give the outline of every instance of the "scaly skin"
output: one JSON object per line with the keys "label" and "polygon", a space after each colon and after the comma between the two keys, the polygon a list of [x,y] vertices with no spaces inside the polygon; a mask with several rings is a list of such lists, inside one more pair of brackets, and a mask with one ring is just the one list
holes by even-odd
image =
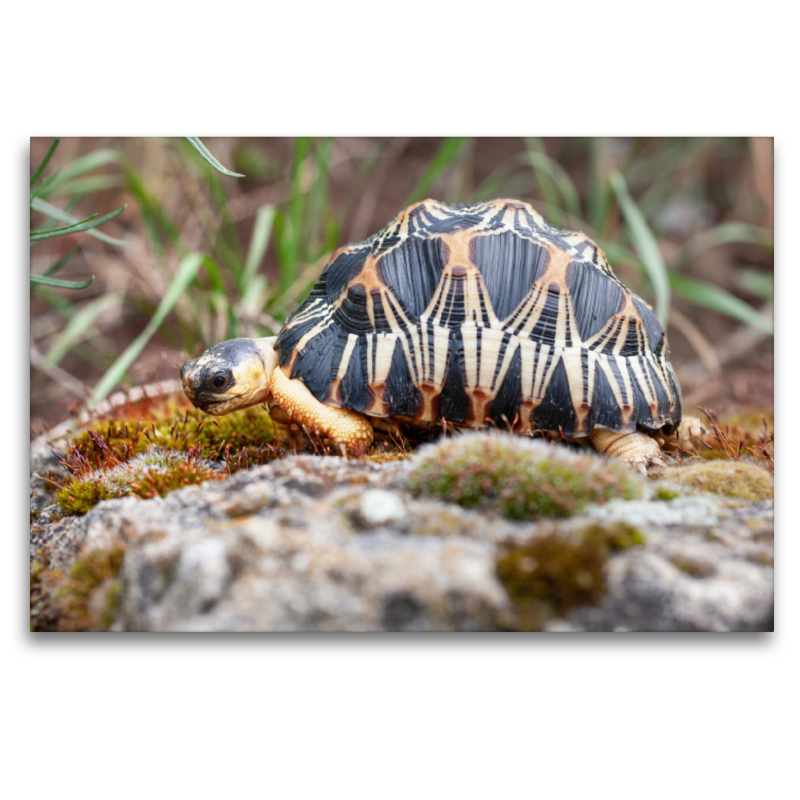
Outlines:
{"label": "scaly skin", "polygon": [[279,366],[271,374],[270,387],[273,401],[293,420],[327,437],[339,448],[342,453],[358,457],[364,456],[373,440],[373,429],[366,417],[349,409],[328,406],[318,401],[301,380],[287,378]]}
{"label": "scaly skin", "polygon": [[666,466],[661,457],[661,448],[655,439],[641,432],[625,434],[616,433],[606,430],[595,428],[590,434],[590,440],[599,453],[618,458],[632,465],[643,474],[647,475],[647,469],[654,465]]}

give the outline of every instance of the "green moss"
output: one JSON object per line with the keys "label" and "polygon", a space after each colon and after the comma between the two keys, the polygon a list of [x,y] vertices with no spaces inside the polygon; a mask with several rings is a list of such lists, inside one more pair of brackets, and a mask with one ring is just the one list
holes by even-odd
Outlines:
{"label": "green moss", "polygon": [[647,541],[644,533],[636,527],[624,522],[617,522],[604,525],[598,524],[588,527],[584,532],[584,536],[598,541],[614,552],[619,552],[634,546],[644,545]]}
{"label": "green moss", "polygon": [[407,480],[407,487],[411,494],[433,496],[467,507],[492,507],[511,519],[527,519],[539,516],[567,517],[593,502],[602,503],[613,498],[633,499],[642,496],[642,482],[626,465],[593,455],[573,453],[560,446],[500,434],[464,434],[445,440],[425,450],[416,460]]}
{"label": "green moss", "polygon": [[366,460],[376,463],[385,463],[409,459],[409,454],[405,452],[395,445],[385,446],[381,443],[381,447],[373,446],[366,456]]}
{"label": "green moss", "polygon": [[146,498],[166,495],[169,491],[208,480],[221,479],[225,474],[211,470],[209,463],[187,454],[155,450],[136,457],[109,470],[96,470],[71,480],[56,495],[56,500],[67,515],[85,514],[102,500],[130,495]]}
{"label": "green moss", "polygon": [[58,630],[59,610],[56,598],[57,588],[62,577],[61,573],[50,569],[44,561],[41,551],[37,551],[37,556],[30,564],[30,630],[34,632],[46,632]]}
{"label": "green moss", "polygon": [[130,459],[154,447],[173,452],[196,452],[202,458],[227,461],[232,471],[268,460],[274,454],[266,446],[274,440],[275,428],[269,415],[262,407],[252,407],[236,413],[220,417],[212,417],[194,409],[181,412],[167,410],[164,416],[145,421],[134,418],[105,420],[84,431],[74,439],[73,446],[83,453],[89,465],[96,469],[104,469]]}
{"label": "green moss", "polygon": [[120,545],[107,550],[85,550],[79,554],[72,566],[69,577],[63,582],[58,593],[61,614],[57,629],[67,631],[106,630],[111,627],[117,612],[121,587],[119,575],[124,558],[124,548]]}
{"label": "green moss", "polygon": [[507,542],[499,549],[496,562],[497,575],[515,605],[521,630],[541,630],[548,617],[554,613],[563,616],[573,607],[599,603],[607,592],[606,565],[610,553],[645,543],[645,538],[641,531],[624,523],[606,525],[594,524],[571,534],[557,533],[533,537],[523,544]]}
{"label": "green moss", "polygon": [[666,501],[681,497],[680,493],[672,489],[662,486],[658,486],[654,492],[653,499],[659,501]]}
{"label": "green moss", "polygon": [[774,482],[772,476],[762,468],[742,461],[712,461],[705,463],[671,468],[666,471],[666,477],[682,486],[696,490],[720,494],[733,498],[754,502],[774,498]]}

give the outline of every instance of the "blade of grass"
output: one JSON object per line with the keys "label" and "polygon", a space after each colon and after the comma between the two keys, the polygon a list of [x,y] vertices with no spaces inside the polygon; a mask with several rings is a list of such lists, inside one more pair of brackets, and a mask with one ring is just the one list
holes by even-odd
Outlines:
{"label": "blade of grass", "polygon": [[51,276],[61,269],[80,249],[80,245],[78,245],[70,251],[70,252],[63,256],[48,268],[43,275],[46,276]]}
{"label": "blade of grass", "polygon": [[737,284],[742,290],[755,295],[764,300],[774,301],[774,276],[751,268],[743,268],[739,273],[737,279]]}
{"label": "blade of grass", "polygon": [[[77,218],[40,198],[35,198],[31,204],[32,209],[59,221],[74,224],[81,222]],[[123,247],[127,246],[127,242],[113,238],[97,230],[89,230],[88,234],[109,244],[116,246]]]}
{"label": "blade of grass", "polygon": [[48,187],[46,190],[44,186],[37,195],[41,197],[58,196],[69,196],[79,194],[85,194],[123,186],[124,182],[120,177],[111,175],[97,175],[66,181],[59,180],[57,184]]}
{"label": "blade of grass", "polygon": [[702,161],[711,141],[705,138],[698,139],[682,139],[676,144],[664,147],[657,157],[661,168],[653,177],[645,179],[646,188],[640,196],[639,206],[645,216],[649,217],[664,203],[665,199],[679,187],[697,169],[692,166]]}
{"label": "blade of grass", "polygon": [[82,308],[72,317],[64,330],[55,340],[50,348],[42,368],[48,373],[64,356],[91,329],[94,322],[103,311],[120,302],[121,296],[117,294],[109,294],[98,298]]}
{"label": "blade of grass", "polygon": [[751,325],[769,334],[774,336],[774,327],[772,322],[757,311],[747,303],[718,286],[702,281],[670,273],[669,280],[676,293],[696,304],[724,314],[746,324]]}
{"label": "blade of grass", "polygon": [[125,375],[132,364],[161,325],[182,294],[196,278],[200,267],[209,258],[203,254],[194,253],[186,256],[181,260],[175,277],[168,287],[151,319],[143,331],[111,366],[98,383],[93,391],[91,404],[93,405],[103,400]]}
{"label": "blade of grass", "polygon": [[[109,149],[103,149],[77,158],[62,169],[57,181],[48,190],[47,195],[64,194],[63,185],[68,183],[105,164],[119,162],[123,156],[117,151]],[[108,178],[113,176],[92,176],[96,178]]]}
{"label": "blade of grass", "polygon": [[133,167],[127,163],[123,163],[122,168],[127,188],[131,191],[139,206],[145,227],[156,252],[160,254],[164,253],[164,244],[162,236],[176,249],[181,256],[186,255],[185,249],[178,231],[158,200],[148,192],[142,179]]}
{"label": "blade of grass", "polygon": [[30,181],[30,188],[32,189],[34,185],[43,172],[50,160],[60,141],[60,137],[56,137],[53,142],[46,155],[36,170]]}
{"label": "blade of grass", "polygon": [[773,250],[773,239],[771,231],[743,222],[729,222],[720,224],[696,234],[688,239],[681,248],[680,263],[685,264],[705,250],[720,245],[735,242],[741,242],[757,244],[769,250]]}
{"label": "blade of grass", "polygon": [[308,210],[305,216],[306,232],[302,240],[306,246],[302,250],[301,257],[303,261],[311,261],[317,258],[320,252],[320,233],[321,223],[325,207],[328,183],[328,166],[333,140],[330,136],[315,143],[315,172],[308,200]]}
{"label": "blade of grass", "polygon": [[298,137],[295,144],[291,173],[290,197],[286,211],[276,216],[276,233],[279,233],[278,244],[280,283],[280,293],[285,292],[294,281],[299,253],[300,232],[305,202],[305,196],[302,185],[302,171],[311,141],[308,137]]}
{"label": "blade of grass", "polygon": [[426,171],[409,194],[404,203],[405,207],[423,199],[444,171],[455,161],[466,141],[467,137],[451,137],[444,141],[430,163]]}
{"label": "blade of grass", "polygon": [[629,193],[622,173],[616,172],[609,179],[633,243],[653,287],[655,298],[655,312],[662,325],[666,328],[670,301],[670,286],[665,264],[656,240],[642,213]]}
{"label": "blade of grass", "polygon": [[245,177],[243,174],[235,173],[226,169],[210,152],[198,137],[185,137],[186,139],[207,163],[211,165],[217,171],[226,176],[240,178]]}
{"label": "blade of grass", "polygon": [[245,293],[252,282],[265,255],[268,247],[275,215],[275,208],[271,205],[265,205],[260,207],[256,213],[255,221],[251,237],[244,270],[242,274],[239,289],[241,294]]}
{"label": "blade of grass", "polygon": [[214,251],[221,265],[231,272],[237,285],[243,271],[245,260],[242,252],[236,227],[230,212],[228,194],[225,183],[215,171],[205,168],[204,177],[210,194],[219,215],[219,221],[215,231],[206,229],[207,236],[214,244]]}
{"label": "blade of grass", "polygon": [[[542,191],[542,198],[548,204],[557,208],[563,208],[576,217],[582,217],[579,196],[567,173],[560,164],[548,156],[541,141],[537,138],[529,137],[526,141],[529,162],[535,174]],[[563,198],[563,203],[559,202],[558,193]]]}
{"label": "blade of grass", "polygon": [[30,202],[31,202],[42,193],[47,194],[48,187],[50,187],[58,178],[61,172],[61,168],[59,168],[53,176],[43,182],[37,187],[31,190],[30,197]]}
{"label": "blade of grass", "polygon": [[60,228],[44,231],[35,231],[30,233],[30,242],[32,243],[57,236],[76,233],[92,229],[120,215],[127,208],[127,204],[123,206],[107,215],[99,218],[95,214],[75,224]]}
{"label": "blade of grass", "polygon": [[74,282],[62,280],[40,275],[30,275],[30,284],[38,284],[67,289],[81,289],[85,288],[93,282],[94,276],[82,282]]}
{"label": "blade of grass", "polygon": [[594,230],[600,235],[604,234],[611,198],[611,190],[607,177],[609,163],[608,140],[602,137],[591,137],[588,141],[589,145],[590,165],[590,181],[588,203],[589,220]]}

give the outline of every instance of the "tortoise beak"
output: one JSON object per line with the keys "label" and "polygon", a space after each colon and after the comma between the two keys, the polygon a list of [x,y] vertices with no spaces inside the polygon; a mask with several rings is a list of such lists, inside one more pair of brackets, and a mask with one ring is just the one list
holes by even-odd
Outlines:
{"label": "tortoise beak", "polygon": [[195,373],[196,360],[190,360],[183,364],[180,370],[180,375],[183,388],[185,394],[191,400],[193,404],[197,405],[197,401],[195,393],[198,388],[199,390],[200,382],[198,379],[192,377]]}

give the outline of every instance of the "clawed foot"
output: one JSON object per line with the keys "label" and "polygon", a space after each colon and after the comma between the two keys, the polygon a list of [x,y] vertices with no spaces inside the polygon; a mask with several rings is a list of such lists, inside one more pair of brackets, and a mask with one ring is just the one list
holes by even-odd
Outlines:
{"label": "clawed foot", "polygon": [[626,462],[646,476],[650,470],[666,466],[666,462],[662,459],[662,451],[657,441],[652,437],[640,432],[621,434],[599,429],[591,431],[590,438],[593,445],[599,452]]}

